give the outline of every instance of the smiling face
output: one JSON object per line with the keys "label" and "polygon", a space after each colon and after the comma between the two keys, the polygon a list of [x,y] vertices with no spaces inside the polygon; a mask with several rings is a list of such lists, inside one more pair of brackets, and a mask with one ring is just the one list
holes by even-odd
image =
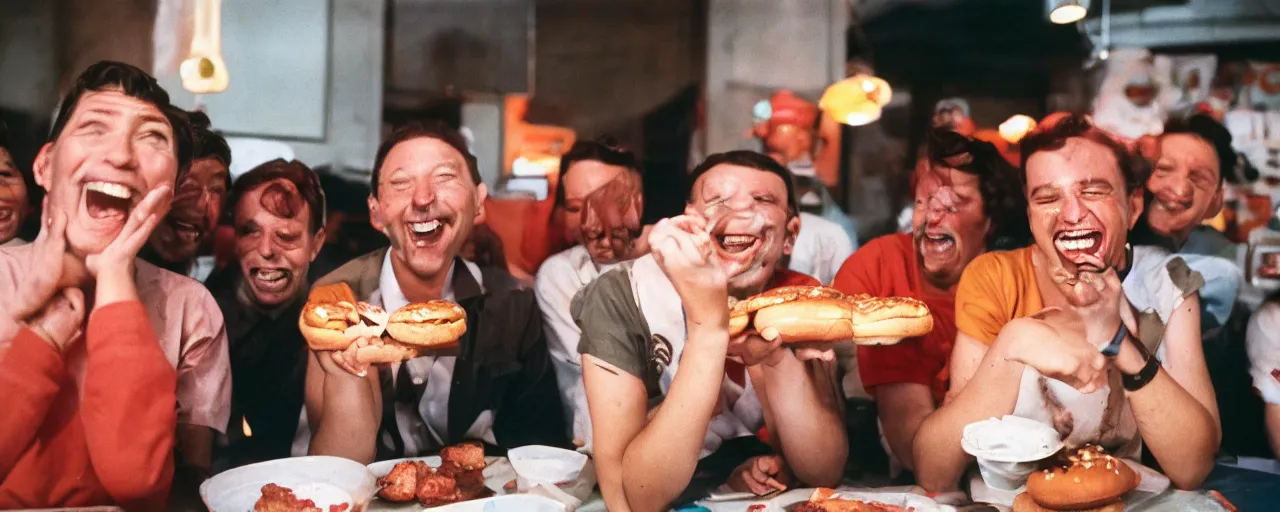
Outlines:
{"label": "smiling face", "polygon": [[566,233],[574,243],[581,243],[581,216],[587,196],[607,183],[628,171],[625,167],[606,164],[602,162],[593,160],[582,160],[571,164],[562,181],[561,185],[564,189],[565,200],[564,205],[565,213],[562,217],[562,224]]}
{"label": "smiling face", "polygon": [[150,191],[163,185],[173,186],[178,170],[173,128],[159,109],[152,104],[116,91],[87,91],[78,101],[63,130],[56,140],[45,145],[37,156],[34,167],[36,182],[48,191],[47,206],[67,212],[68,220],[66,235],[69,252],[79,258],[99,253],[113,241],[123,227],[131,210]]}
{"label": "smiling face", "polygon": [[1153,172],[1147,182],[1147,189],[1153,194],[1153,200],[1147,213],[1148,224],[1155,233],[1184,242],[1192,230],[1204,220],[1213,217],[1222,207],[1223,195],[1220,164],[1213,146],[1199,137],[1185,133],[1174,133],[1162,136],[1159,143],[1159,155]]}
{"label": "smiling face", "polygon": [[226,184],[229,170],[218,158],[203,158],[193,162],[183,181],[178,187],[168,216],[156,228],[149,241],[151,248],[165,260],[171,262],[187,262],[193,260],[204,242],[211,236],[222,212],[227,194]]}
{"label": "smiling face", "polygon": [[472,182],[464,156],[444,141],[427,137],[418,137],[397,144],[387,154],[380,171],[377,195],[369,199],[371,224],[389,238],[393,249],[392,262],[400,269],[408,270],[420,279],[427,280],[446,272],[454,257],[460,252],[474,225],[481,220],[481,205],[486,195],[485,185]]}
{"label": "smiling face", "polygon": [[743,296],[760,291],[772,276],[784,254],[789,255],[800,227],[800,219],[789,214],[787,189],[782,177],[767,171],[727,163],[718,165],[701,175],[693,185],[690,208],[707,219],[715,245],[715,254],[728,272],[730,293],[735,296]]}
{"label": "smiling face", "polygon": [[937,167],[930,169],[918,170],[912,224],[913,241],[922,273],[929,283],[941,290],[948,290],[956,284],[968,263],[986,250],[986,239],[991,227],[991,221],[984,215],[984,206],[977,176],[953,169]]}
{"label": "smiling face", "polygon": [[[324,231],[311,232],[310,228],[313,212],[297,194],[296,188],[286,180],[278,179],[264,184],[244,194],[234,208],[234,224],[236,232],[236,253],[242,273],[253,300],[259,307],[270,308],[289,303],[301,294],[308,282],[309,266],[319,253],[324,241]],[[298,212],[290,218],[275,214],[272,210]],[[280,208],[284,202],[293,202],[292,207]]]}
{"label": "smiling face", "polygon": [[17,236],[28,205],[27,187],[22,175],[7,150],[0,148],[0,244],[10,241]]}
{"label": "smiling face", "polygon": [[1056,255],[1062,267],[1073,275],[1081,271],[1099,271],[1124,265],[1127,234],[1142,211],[1142,192],[1126,193],[1122,171],[1113,153],[1103,145],[1083,138],[1069,138],[1063,147],[1056,150],[1035,152],[1026,163],[1029,220],[1036,245],[1046,255]]}

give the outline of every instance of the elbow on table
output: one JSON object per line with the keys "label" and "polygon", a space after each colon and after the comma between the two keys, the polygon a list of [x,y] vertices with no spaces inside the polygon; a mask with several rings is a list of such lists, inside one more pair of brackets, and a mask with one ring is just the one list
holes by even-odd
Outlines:
{"label": "elbow on table", "polygon": [[1192,462],[1181,468],[1173,467],[1164,468],[1166,475],[1174,487],[1180,490],[1195,490],[1200,488],[1206,480],[1213,469],[1214,465],[1214,456],[1210,454]]}

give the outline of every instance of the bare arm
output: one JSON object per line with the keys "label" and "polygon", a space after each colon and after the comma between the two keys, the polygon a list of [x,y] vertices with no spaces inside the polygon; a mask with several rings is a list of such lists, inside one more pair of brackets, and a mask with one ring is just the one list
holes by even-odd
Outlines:
{"label": "bare arm", "polygon": [[1275,453],[1277,458],[1280,459],[1280,405],[1265,404],[1265,419],[1267,434],[1273,453]]}
{"label": "bare arm", "polygon": [[[954,490],[971,457],[962,450],[960,442],[964,425],[992,417],[999,417],[1012,413],[1017,399],[1020,381],[1026,365],[1015,361],[1009,355],[1011,340],[1016,339],[1015,333],[1006,326],[990,349],[978,341],[962,333],[958,334],[952,357],[952,380],[962,386],[958,392],[952,391],[952,399],[923,421],[913,441],[913,453],[916,478],[921,486],[932,492]],[[1023,320],[1011,321],[1010,327]],[[970,364],[975,360],[979,361],[977,365]]]}
{"label": "bare arm", "polygon": [[196,470],[202,476],[206,477],[211,475],[212,465],[212,448],[214,440],[214,429],[201,425],[178,424],[176,434],[177,445],[181,456],[180,465],[187,468]]}
{"label": "bare arm", "polygon": [[[1208,377],[1199,336],[1199,304],[1193,295],[1181,304],[1171,317],[1166,333],[1168,363],[1162,364],[1162,369],[1153,381],[1138,391],[1126,393],[1143,441],[1173,484],[1182,489],[1196,489],[1210,473],[1222,438],[1214,393]],[[1142,359],[1132,344],[1127,343],[1115,362],[1125,373],[1134,374],[1141,370]]]}
{"label": "bare arm", "polygon": [[781,447],[781,453],[793,473],[800,481],[810,485],[832,487],[839,485],[848,454],[847,434],[844,428],[841,399],[835,377],[834,363],[818,361],[805,362],[798,359],[791,350],[781,348],[783,355],[777,364],[762,364],[763,390],[758,389],[771,436]]}
{"label": "bare arm", "polygon": [[378,378],[378,368],[370,368],[367,377],[358,377],[338,369],[326,370],[326,366],[336,364],[332,362],[322,363],[320,357],[328,358],[330,353],[309,354],[305,393],[308,423],[314,427],[309,450],[310,455],[327,455],[343,457],[366,464],[373,462],[376,455],[377,434],[380,426],[382,406],[381,391]]}
{"label": "bare arm", "polygon": [[610,510],[660,511],[671,504],[689,484],[700,456],[708,426],[718,403],[728,342],[727,322],[701,324],[691,321],[687,340],[680,367],[661,406],[647,423],[642,420],[646,403],[643,385],[638,379],[612,368],[606,363],[590,356],[583,355],[585,385],[594,429],[593,436],[602,492]]}
{"label": "bare arm", "polygon": [[896,383],[876,386],[875,391],[882,431],[892,453],[907,469],[914,470],[913,441],[923,422],[936,408],[928,386],[916,383]]}

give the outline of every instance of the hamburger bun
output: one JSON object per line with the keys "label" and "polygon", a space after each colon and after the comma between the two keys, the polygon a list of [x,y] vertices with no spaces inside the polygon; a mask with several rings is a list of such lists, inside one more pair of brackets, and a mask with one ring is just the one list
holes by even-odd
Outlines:
{"label": "hamburger bun", "polygon": [[348,347],[353,339],[348,336],[346,332],[351,326],[359,324],[358,316],[355,305],[346,301],[334,303],[321,303],[309,302],[305,304],[302,313],[299,318],[299,329],[313,350],[323,351],[332,350],[342,350]]}
{"label": "hamburger bun", "polygon": [[754,323],[756,330],[763,333],[772,328],[784,343],[809,342],[832,342],[849,340],[853,337],[854,327],[851,321],[851,310],[843,299],[835,298],[823,298],[788,302],[763,308],[755,312]]}
{"label": "hamburger bun", "polygon": [[933,329],[933,320],[930,310],[922,301],[907,297],[875,297],[863,294],[845,297],[851,306],[854,337],[857,344],[864,345],[883,345],[894,344],[905,338],[924,336]]}
{"label": "hamburger bun", "polygon": [[1088,446],[1074,452],[1054,467],[1032,473],[1027,479],[1026,493],[1039,506],[1052,510],[1079,510],[1096,508],[1119,501],[1122,495],[1134,489],[1138,484],[1139,478],[1125,462],[1110,455],[1098,446]]}
{"label": "hamburger bun", "polygon": [[763,308],[780,305],[785,303],[808,299],[837,298],[844,296],[841,292],[832,288],[816,286],[784,286],[764,291],[759,294],[735,302],[731,298],[729,329],[730,337],[736,337],[746,330],[751,324],[753,315]]}
{"label": "hamburger bun", "polygon": [[462,308],[453,302],[441,300],[433,300],[427,302],[410,304],[390,314],[386,329],[388,334],[398,342],[414,347],[443,348],[455,345],[457,341],[466,331],[466,313]]}
{"label": "hamburger bun", "polygon": [[1125,504],[1119,501],[1098,507],[1083,509],[1061,510],[1051,509],[1043,507],[1037,504],[1025,491],[1016,497],[1012,505],[1012,512],[1124,512],[1125,508]]}

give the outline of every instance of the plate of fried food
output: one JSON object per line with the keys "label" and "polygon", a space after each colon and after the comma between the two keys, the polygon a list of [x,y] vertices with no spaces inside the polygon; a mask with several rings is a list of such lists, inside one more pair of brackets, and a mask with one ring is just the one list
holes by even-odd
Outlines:
{"label": "plate of fried food", "polygon": [[[745,505],[745,511],[752,512],[956,512],[955,508],[949,505],[940,504],[928,497],[910,492],[879,492],[872,490],[865,490],[817,488],[818,489],[796,489],[785,492],[767,501]],[[727,502],[716,503],[698,502],[703,506],[714,512],[733,510],[738,511],[744,510],[742,502],[731,503]]]}
{"label": "plate of fried food", "polygon": [[435,508],[505,494],[514,488],[515,473],[507,460],[499,457],[485,457],[481,443],[469,442],[443,448],[440,455],[382,461],[369,465],[368,470],[376,478],[377,494],[369,510],[399,511],[414,511]]}
{"label": "plate of fried food", "polygon": [[933,329],[933,319],[930,310],[922,301],[907,297],[875,297],[865,294],[847,295],[833,288],[816,286],[786,286],[765,291],[760,294],[738,301],[730,300],[730,336],[736,336],[750,329],[760,333],[770,340],[780,337],[783,343],[818,343],[851,341],[859,345],[893,345],[904,339],[928,334]]}
{"label": "plate of fried food", "polygon": [[309,456],[274,460],[236,468],[214,476],[200,485],[200,494],[206,506],[213,512],[356,512],[363,510],[377,491],[376,479],[365,466],[345,458],[322,456]]}

